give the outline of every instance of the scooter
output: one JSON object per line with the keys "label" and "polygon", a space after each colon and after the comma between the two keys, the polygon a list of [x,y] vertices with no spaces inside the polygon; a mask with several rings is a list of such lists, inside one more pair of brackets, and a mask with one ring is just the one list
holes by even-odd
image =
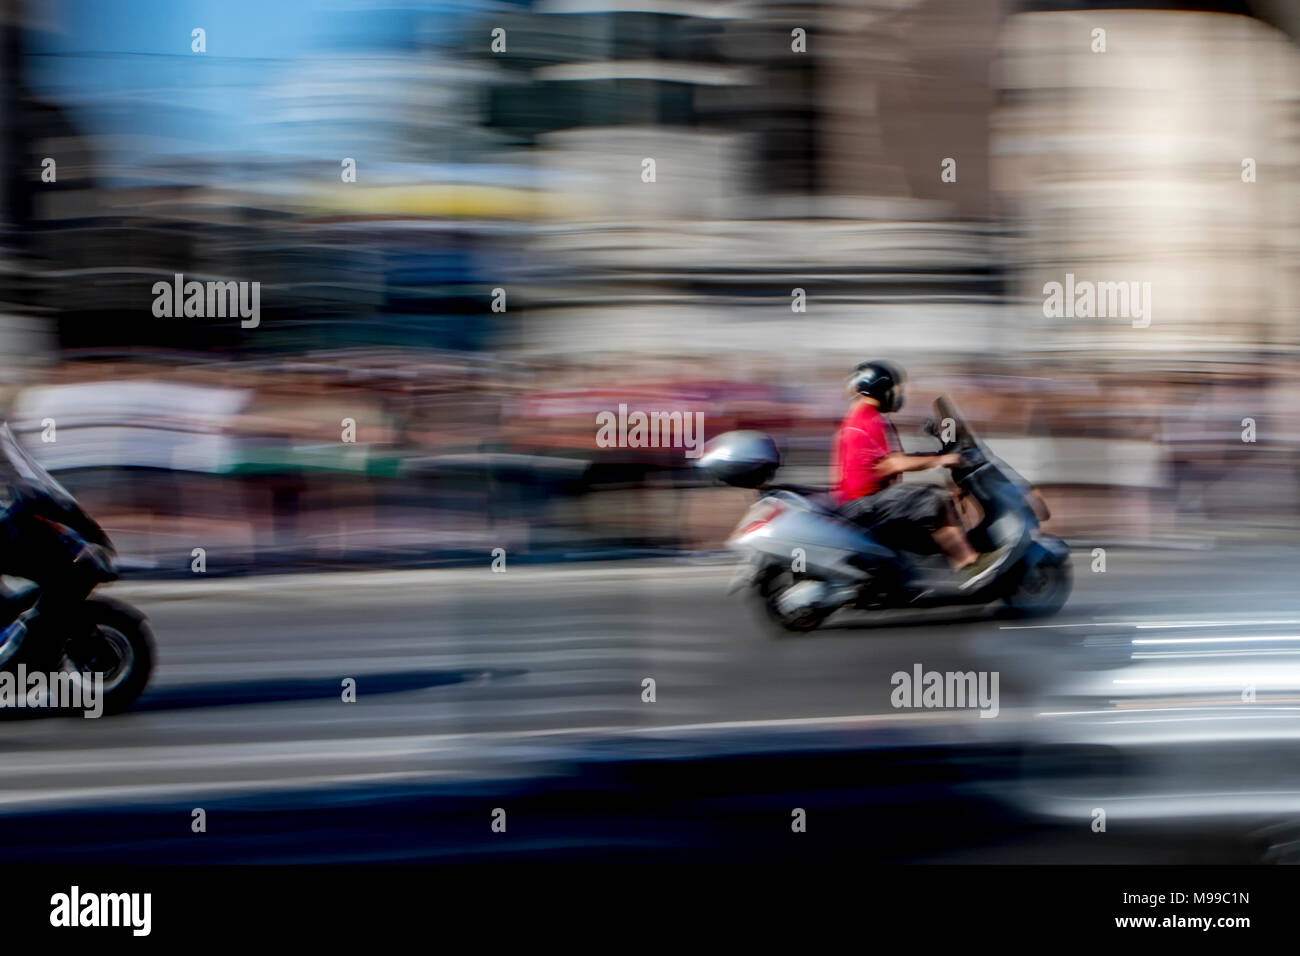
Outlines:
{"label": "scooter", "polygon": [[[11,675],[42,673],[49,680],[94,681],[102,714],[116,714],[130,707],[148,684],[154,661],[154,639],[145,615],[124,602],[90,594],[100,584],[117,579],[114,547],[102,528],[80,507],[75,498],[20,446],[7,424],[0,425],[0,454],[5,459],[10,499],[4,531],[9,535],[5,573],[17,577],[30,573],[40,579],[16,588],[0,587],[0,670]],[[20,618],[40,601],[41,616],[29,632]]]}
{"label": "scooter", "polygon": [[879,610],[1001,603],[1018,616],[1047,616],[1062,609],[1071,591],[1069,549],[1063,541],[1039,530],[1050,514],[1044,501],[1028,482],[978,440],[950,400],[942,396],[933,403],[936,419],[927,420],[922,432],[940,441],[940,454],[960,453],[962,461],[949,472],[958,490],[978,505],[982,515],[966,536],[977,551],[1000,553],[976,587],[963,588],[963,579],[950,570],[941,556],[895,550],[876,540],[871,531],[839,513],[826,488],[768,483],[782,462],[772,437],[757,431],[727,432],[707,443],[696,466],[731,486],[756,489],[760,495],[725,543],[744,559],[728,591],[746,590],[756,598],[763,616],[786,632],[812,632],[840,609]]}

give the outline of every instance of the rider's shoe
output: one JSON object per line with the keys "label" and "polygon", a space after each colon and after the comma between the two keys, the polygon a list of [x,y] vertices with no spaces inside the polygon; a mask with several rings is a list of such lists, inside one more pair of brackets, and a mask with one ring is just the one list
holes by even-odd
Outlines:
{"label": "rider's shoe", "polygon": [[993,551],[980,554],[976,561],[964,568],[959,573],[964,577],[959,590],[968,591],[980,588],[993,580],[1000,568],[1000,560],[1007,550],[1006,548],[998,548]]}

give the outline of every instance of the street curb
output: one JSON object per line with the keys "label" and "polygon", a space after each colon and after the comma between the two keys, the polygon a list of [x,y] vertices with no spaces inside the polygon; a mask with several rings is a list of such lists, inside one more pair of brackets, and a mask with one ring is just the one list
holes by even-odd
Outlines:
{"label": "street curb", "polygon": [[[378,589],[424,586],[491,586],[514,583],[534,584],[577,572],[587,579],[624,580],[679,577],[683,575],[725,578],[733,574],[736,558],[728,552],[703,552],[651,558],[611,558],[510,564],[505,572],[492,572],[490,562],[480,562],[474,566],[446,565],[396,569],[389,568],[305,571],[205,577],[197,575],[159,579],[127,578],[108,586],[108,593],[129,600],[185,600],[233,594],[252,595],[291,592],[372,592]],[[1213,549],[1212,543],[1163,543],[1105,540],[1070,542],[1074,561],[1086,563],[1094,546],[1127,551],[1153,551],[1194,553]]]}
{"label": "street curb", "polygon": [[479,567],[441,567],[395,570],[301,572],[272,575],[268,574],[204,579],[197,575],[187,579],[123,581],[108,586],[107,593],[129,600],[152,599],[171,599],[182,600],[227,594],[273,593],[287,591],[337,591],[353,587],[364,587],[368,592],[377,588],[398,588],[425,585],[488,585],[513,582],[535,583],[580,568],[584,578],[609,580],[680,576],[685,574],[726,577],[734,571],[734,561],[729,560],[705,563],[701,561],[646,564],[632,561],[571,562],[515,567],[495,574],[487,563]]}

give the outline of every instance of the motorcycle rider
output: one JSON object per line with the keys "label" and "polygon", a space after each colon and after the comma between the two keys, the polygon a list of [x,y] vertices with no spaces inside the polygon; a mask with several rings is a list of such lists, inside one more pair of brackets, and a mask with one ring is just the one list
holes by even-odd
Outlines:
{"label": "motorcycle rider", "polygon": [[885,416],[903,407],[905,374],[901,368],[886,361],[870,360],[859,364],[847,383],[854,401],[835,436],[832,452],[833,495],[841,514],[872,530],[874,538],[892,548],[932,554],[929,538],[947,558],[954,571],[963,574],[962,590],[984,584],[998,552],[981,555],[967,540],[953,498],[944,490],[932,484],[903,484],[899,479],[903,473],[960,465],[960,454],[930,455],[905,455],[893,424]]}
{"label": "motorcycle rider", "polygon": [[18,491],[24,481],[6,455],[0,453],[0,573],[25,578],[41,586],[42,592],[35,604],[0,631],[0,667],[10,662],[34,633],[65,630],[75,622],[75,611],[103,577],[98,574],[102,565],[95,553],[97,546],[88,542],[73,530],[36,514]]}

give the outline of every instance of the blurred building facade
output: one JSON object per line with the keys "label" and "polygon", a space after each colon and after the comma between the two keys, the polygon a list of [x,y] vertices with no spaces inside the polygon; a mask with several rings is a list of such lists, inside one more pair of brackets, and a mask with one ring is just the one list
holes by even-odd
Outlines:
{"label": "blurred building facade", "polygon": [[[239,392],[238,411],[202,426],[230,434],[231,456],[211,468],[237,483],[230,511],[278,524],[306,509],[343,515],[370,545],[401,525],[410,538],[482,542],[501,523],[551,540],[707,541],[719,534],[652,526],[659,496],[682,497],[681,462],[614,460],[592,450],[589,413],[625,392],[707,408],[711,423],[780,430],[805,481],[821,481],[844,368],[870,355],[891,355],[915,369],[916,394],[952,389],[1031,478],[1059,487],[1060,513],[1077,527],[1154,526],[1158,514],[1297,513],[1296,430],[1287,412],[1297,396],[1296,26],[1273,9],[1095,11],[1082,4],[988,0],[880,0],[810,4],[636,0],[296,2],[273,8],[246,0],[207,10],[208,51],[188,49],[196,8],[137,0],[149,28],[133,31],[92,0],[55,7],[3,0],[0,346],[27,425],[115,380],[161,395],[187,383]],[[157,318],[152,284],[174,278],[259,282],[262,316],[254,331],[224,317]],[[1149,282],[1151,319],[1044,315],[1046,283]],[[339,420],[359,415],[366,450],[335,454]],[[1258,423],[1260,439],[1245,449],[1239,435],[1244,418]],[[211,497],[190,487],[177,511]],[[44,158],[57,159],[57,180],[43,179]]]}
{"label": "blurred building facade", "polygon": [[[1084,355],[1160,363],[1188,360],[1231,362],[1271,355],[1293,357],[1300,340],[1300,280],[1296,254],[1300,233],[1300,115],[1295,108],[1300,72],[1295,42],[1278,30],[1250,17],[1164,11],[1033,12],[1009,18],[1001,36],[998,78],[1000,101],[993,138],[997,190],[1003,213],[1020,227],[1015,260],[1024,302],[1042,304],[1044,285],[1073,273],[1078,281],[1141,281],[1150,283],[1153,301],[1149,327],[1135,328],[1128,316],[1049,319],[1027,307],[1023,330],[1059,348]],[[1095,30],[1104,30],[1105,51],[1093,51]]]}

